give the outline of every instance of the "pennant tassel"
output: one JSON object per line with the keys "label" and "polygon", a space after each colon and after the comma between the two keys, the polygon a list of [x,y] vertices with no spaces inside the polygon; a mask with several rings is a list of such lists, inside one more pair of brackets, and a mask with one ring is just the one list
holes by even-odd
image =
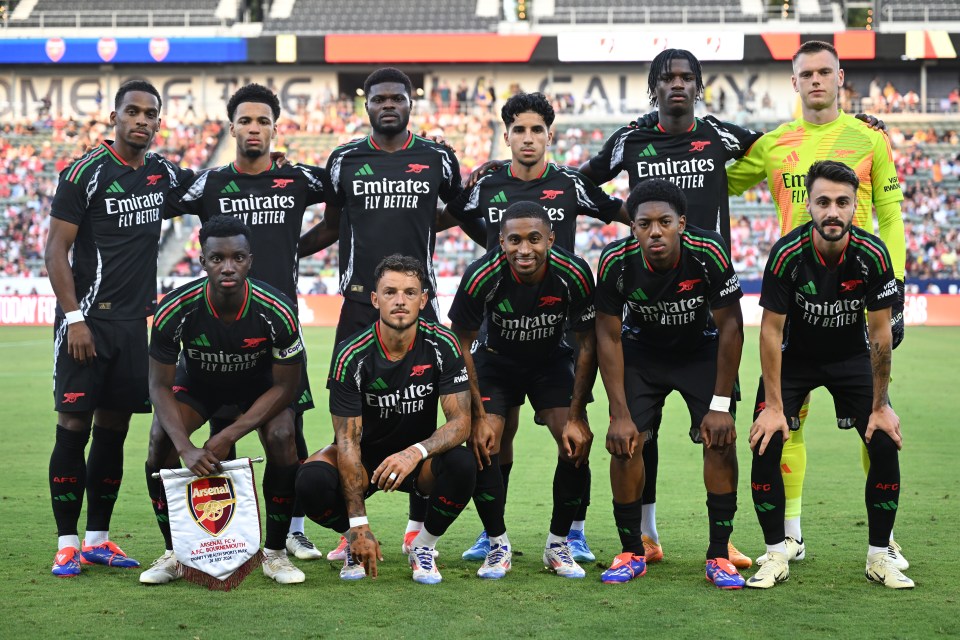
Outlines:
{"label": "pennant tassel", "polygon": [[263,558],[263,551],[258,551],[227,578],[222,580],[189,566],[182,565],[182,575],[184,579],[192,583],[205,587],[213,591],[229,591],[240,585],[245,578],[262,564]]}

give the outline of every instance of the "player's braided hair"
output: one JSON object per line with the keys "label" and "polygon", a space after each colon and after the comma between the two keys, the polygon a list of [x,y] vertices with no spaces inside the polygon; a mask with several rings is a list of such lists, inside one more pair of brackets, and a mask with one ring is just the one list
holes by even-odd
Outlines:
{"label": "player's braided hair", "polygon": [[366,79],[363,86],[365,96],[369,96],[371,88],[377,84],[386,83],[398,83],[403,85],[409,97],[412,93],[412,82],[408,76],[402,71],[393,67],[385,67],[372,72]]}
{"label": "player's braided hair", "polygon": [[700,99],[704,91],[701,65],[698,59],[688,50],[668,48],[664,50],[653,59],[648,76],[648,94],[651,106],[657,106],[656,87],[659,78],[670,71],[671,61],[678,59],[687,60],[696,78],[696,98]]}
{"label": "player's braided hair", "polygon": [[839,57],[836,48],[831,44],[827,42],[818,40],[812,40],[802,43],[791,59],[794,66],[800,55],[817,53],[823,51],[827,51],[830,53],[839,61]]}
{"label": "player's braided hair", "polygon": [[686,198],[682,190],[672,182],[661,178],[651,178],[638,183],[631,191],[627,200],[626,206],[631,219],[635,218],[638,207],[645,202],[655,201],[668,203],[679,216],[685,215],[687,208]]}
{"label": "player's braided hair", "polygon": [[158,108],[162,107],[162,100],[158,91],[154,85],[144,80],[130,80],[120,86],[115,96],[115,110],[119,111],[126,93],[137,91],[151,94],[157,98]]}
{"label": "player's braided hair", "polygon": [[219,214],[210,218],[207,222],[203,224],[199,233],[199,239],[201,247],[203,247],[207,239],[213,237],[221,238],[228,237],[232,237],[240,235],[244,236],[249,246],[251,234],[250,228],[236,217],[228,215]]}
{"label": "player's braided hair", "polygon": [[555,112],[548,99],[541,92],[529,93],[519,92],[508,99],[504,104],[501,110],[501,117],[503,122],[508,128],[520,113],[533,112],[541,115],[547,127],[551,127],[555,118]]}
{"label": "player's braided hair", "polygon": [[229,121],[233,121],[237,108],[240,104],[249,102],[266,104],[270,107],[275,121],[279,118],[281,111],[280,104],[278,98],[274,92],[265,86],[256,83],[252,83],[244,86],[239,89],[232,95],[227,104],[227,113]]}
{"label": "player's braided hair", "polygon": [[545,208],[536,202],[526,201],[520,201],[509,206],[504,212],[501,219],[501,229],[509,220],[528,218],[542,220],[548,227],[552,229],[552,224],[549,216]]}
{"label": "player's braided hair", "polygon": [[425,280],[425,271],[421,262],[417,259],[413,257],[400,254],[392,254],[382,259],[375,269],[374,276],[375,280],[375,284],[378,284],[384,273],[389,271],[398,272],[417,277],[422,287]]}
{"label": "player's braided hair", "polygon": [[814,162],[810,167],[806,176],[806,187],[809,192],[815,180],[822,178],[833,182],[850,184],[856,194],[859,187],[859,179],[854,170],[844,163],[830,160]]}

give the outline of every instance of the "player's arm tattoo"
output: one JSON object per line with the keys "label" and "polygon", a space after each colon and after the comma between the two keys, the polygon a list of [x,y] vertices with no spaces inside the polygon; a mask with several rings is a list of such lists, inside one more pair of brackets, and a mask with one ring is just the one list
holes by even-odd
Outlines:
{"label": "player's arm tattoo", "polygon": [[783,411],[781,388],[782,342],[786,316],[764,309],[762,316],[760,334],[760,358],[765,397],[765,404],[767,408]]}
{"label": "player's arm tattoo", "polygon": [[620,317],[597,311],[596,318],[596,329],[597,351],[599,369],[608,398],[611,416],[617,418],[631,418],[626,402],[624,386],[624,363],[621,340],[622,321]]}
{"label": "player's arm tattoo", "polygon": [[595,328],[575,333],[578,346],[578,356],[575,366],[575,376],[570,408],[570,415],[579,417],[584,414],[589,396],[595,383],[597,372],[597,340]]}
{"label": "player's arm tattoo", "polygon": [[476,339],[478,334],[476,330],[471,331],[463,328],[454,323],[452,326],[452,330],[457,337],[462,347],[464,362],[467,370],[470,387],[470,411],[469,415],[475,420],[480,419],[485,414],[474,362],[471,350],[473,343]]}
{"label": "player's arm tattoo", "polygon": [[471,425],[470,416],[471,392],[466,390],[457,393],[441,395],[440,403],[447,422],[439,428],[428,438],[421,442],[430,456],[445,452],[464,443],[469,436]]}
{"label": "player's arm tattoo", "polygon": [[892,363],[892,331],[890,326],[891,308],[882,309],[868,312],[868,330],[870,343],[871,365],[873,381],[873,409],[878,410],[889,404],[888,390]]}
{"label": "player's arm tattoo", "polygon": [[714,395],[725,397],[729,397],[733,391],[742,355],[743,341],[743,320],[740,302],[736,301],[732,304],[722,308],[712,310],[713,318],[719,332],[717,359],[717,371],[715,384]]}
{"label": "player's arm tattoo", "polygon": [[368,474],[362,463],[360,447],[360,442],[362,431],[362,420],[360,416],[344,417],[333,415],[332,420],[334,428],[337,447],[338,467],[345,500],[349,517],[357,517],[366,515],[364,497],[369,480]]}

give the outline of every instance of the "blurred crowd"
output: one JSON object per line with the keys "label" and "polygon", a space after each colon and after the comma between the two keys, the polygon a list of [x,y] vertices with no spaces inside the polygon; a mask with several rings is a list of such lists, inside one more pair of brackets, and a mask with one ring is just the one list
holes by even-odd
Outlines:
{"label": "blurred crowd", "polygon": [[[107,134],[106,123],[50,119],[32,126],[0,126],[0,275],[11,277],[45,275],[42,259],[51,199],[55,191],[59,172]],[[892,127],[889,132],[905,197],[903,210],[907,239],[907,273],[910,278],[959,278],[957,259],[960,249],[960,138],[955,130],[938,133],[931,128],[907,132]],[[509,151],[495,135],[495,98],[483,108],[460,108],[455,87],[448,100],[445,93],[423,98],[438,101],[411,119],[411,129],[429,136],[440,136],[458,152],[464,180],[474,168],[491,157],[506,157]],[[341,100],[324,103],[322,108],[306,108],[280,122],[276,148],[285,152],[292,161],[324,166],[329,151],[337,145],[369,132],[365,116],[357,115],[356,103]],[[731,202],[731,256],[742,278],[759,278],[769,248],[780,235],[769,192],[764,182]],[[219,122],[188,123],[167,117],[154,147],[174,162],[194,168],[207,165],[224,131]],[[610,125],[584,126],[559,125],[550,151],[553,162],[577,168],[597,152],[609,134]],[[458,276],[482,251],[463,232],[455,228],[437,235],[435,265],[437,276]],[[174,250],[183,254],[166,276],[187,276],[199,274],[197,229],[191,220],[181,228],[179,220],[164,227]],[[624,227],[582,218],[578,221],[577,250],[595,265],[603,246],[627,231]],[[336,276],[339,262],[335,245],[300,263],[302,276]],[[625,199],[628,187],[625,173],[604,186],[604,190]],[[302,223],[304,232],[322,219],[323,205],[308,209]],[[302,293],[328,293],[321,279]]]}

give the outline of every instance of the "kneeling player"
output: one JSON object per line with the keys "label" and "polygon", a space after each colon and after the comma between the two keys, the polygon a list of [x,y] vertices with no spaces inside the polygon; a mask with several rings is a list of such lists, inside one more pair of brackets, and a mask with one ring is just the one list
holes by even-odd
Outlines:
{"label": "kneeling player", "polygon": [[720,235],[685,225],[686,199],[679,187],[663,179],[650,179],[639,184],[631,191],[627,205],[632,217],[632,235],[608,245],[601,254],[596,299],[599,366],[610,405],[611,421],[605,445],[610,453],[614,516],[623,550],[600,578],[606,583],[623,583],[646,573],[641,525],[644,478],[643,446],[651,427],[657,423],[661,405],[672,390],[680,391],[691,416],[690,438],[702,444],[709,525],[709,544],[706,555],[706,578],[720,588],[740,589],[744,581],[728,558],[728,546],[736,504],[737,470],[733,392],[743,342],[740,285]]}
{"label": "kneeling player", "polygon": [[815,162],[807,172],[808,208],[812,220],[781,238],[772,248],[764,273],[760,304],[763,308],[760,347],[762,378],[757,397],[757,412],[749,441],[754,451],[751,483],[754,502],[767,547],[767,558],[759,571],[746,582],[749,587],[770,588],[790,577],[784,522],[785,497],[780,465],[783,443],[798,426],[803,400],[811,390],[824,385],[833,397],[840,429],[855,428],[866,445],[870,463],[865,492],[869,542],[865,571],[867,579],[895,589],[912,588],[915,584],[897,568],[887,551],[901,493],[898,452],[902,444],[899,419],[889,404],[888,391],[892,352],[891,309],[897,300],[897,286],[887,247],[875,236],[852,224],[859,180],[854,171],[838,161]]}
{"label": "kneeling player", "polygon": [[[499,246],[472,264],[463,277],[449,314],[453,329],[463,344],[473,344],[481,325],[486,323],[485,331],[471,353],[465,354],[473,398],[472,446],[480,469],[473,499],[491,545],[478,574],[481,578],[502,578],[511,567],[512,553],[504,520],[504,486],[498,456],[506,419],[511,409],[520,407],[527,395],[558,444],[558,460],[554,478],[553,513],[543,555],[544,565],[562,577],[581,578],[586,574],[573,558],[566,538],[589,486],[589,455],[592,433],[582,416],[596,376],[596,366],[592,275],[586,261],[553,245],[555,237],[547,211],[538,203],[522,201],[507,207],[501,221]],[[564,329],[569,319],[580,349],[575,374],[572,348],[564,340]]]}
{"label": "kneeling player", "polygon": [[[287,525],[293,509],[294,485],[299,464],[294,440],[293,403],[304,355],[292,302],[272,286],[246,277],[252,262],[249,228],[233,216],[214,216],[202,227],[200,262],[208,276],[176,289],[165,298],[154,317],[150,348],[149,390],[158,418],[152,427],[146,468],[147,484],[167,550],[140,577],[141,583],[160,584],[175,580],[182,575],[173,548],[164,492],[161,482],[151,476],[162,468],[176,467],[178,455],[185,466],[198,476],[214,473],[238,439],[257,428],[267,456],[263,487],[267,516],[263,573],[280,583],[303,583],[305,575],[288,560],[285,548]],[[222,407],[236,404],[243,411],[234,422],[197,449],[188,437]],[[183,357],[177,365],[182,345]]]}
{"label": "kneeling player", "polygon": [[[423,267],[416,259],[395,254],[383,259],[376,268],[371,302],[380,315],[378,322],[338,344],[330,377],[330,407],[336,442],[311,456],[299,471],[296,484],[297,496],[310,519],[347,537],[349,544],[340,579],[351,580],[377,575],[377,561],[382,559],[379,545],[370,528],[366,514],[365,498],[378,490],[407,492],[430,498],[424,526],[413,540],[409,558],[415,582],[433,584],[442,581],[434,560],[436,542],[467,505],[474,488],[475,471],[471,453],[462,446],[470,431],[470,392],[463,357],[457,338],[442,325],[418,317],[428,300]],[[442,407],[447,423],[436,428],[438,402]]]}

